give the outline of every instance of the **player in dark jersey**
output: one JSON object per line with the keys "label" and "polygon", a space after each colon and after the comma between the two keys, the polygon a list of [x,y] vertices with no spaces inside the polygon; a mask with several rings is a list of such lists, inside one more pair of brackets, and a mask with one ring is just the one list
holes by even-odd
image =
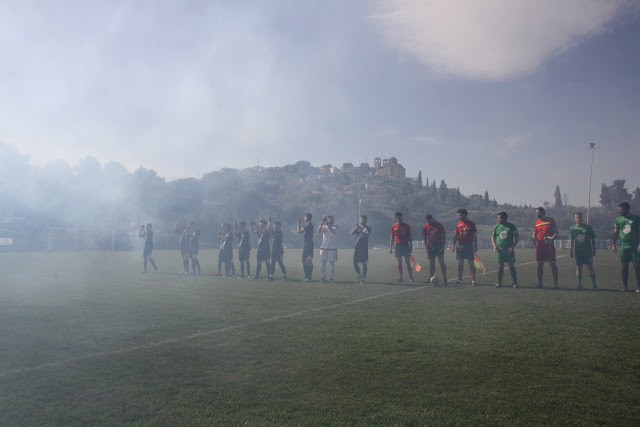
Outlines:
{"label": "player in dark jersey", "polygon": [[147,264],[149,260],[157,273],[157,267],[154,261],[151,257],[153,250],[153,236],[152,225],[153,224],[149,223],[145,226],[141,226],[139,233],[139,237],[145,239],[145,244],[143,252],[143,257],[144,273],[147,273]]}
{"label": "player in dark jersey", "polygon": [[198,257],[199,249],[199,244],[200,230],[196,228],[194,223],[191,235],[189,249],[189,257],[191,261],[193,272],[193,274],[201,275],[201,269]]}
{"label": "player in dark jersey", "polygon": [[275,272],[276,262],[279,265],[283,275],[282,280],[287,280],[286,268],[283,263],[284,248],[283,247],[283,234],[281,230],[281,222],[277,220],[274,224],[274,229],[272,233],[273,237],[271,248],[271,261],[270,274],[269,279],[273,281],[273,276]]}
{"label": "player in dark jersey", "polygon": [[218,254],[217,273],[215,273],[215,276],[222,276],[223,256],[222,248],[224,244],[225,240],[225,224],[223,223],[220,228],[217,234],[218,240],[220,247]]}
{"label": "player in dark jersey", "polygon": [[176,234],[180,236],[179,240],[181,256],[183,263],[184,274],[189,274],[189,254],[190,238],[192,233],[190,229],[190,225],[187,225],[185,221],[181,224],[176,224],[173,231]]}
{"label": "player in dark jersey", "polygon": [[247,276],[251,276],[250,269],[250,231],[246,228],[246,224],[243,220],[239,223],[234,223],[235,236],[238,241],[238,252],[241,271],[241,275],[238,277],[245,278],[245,263],[246,267]]}
{"label": "player in dark jersey", "polygon": [[269,222],[261,220],[257,229],[255,229],[256,225],[255,221],[251,221],[251,232],[258,235],[257,261],[256,272],[254,279],[259,279],[263,261],[267,272],[267,280],[270,276],[270,240],[273,217],[269,216]]}
{"label": "player in dark jersey", "polygon": [[233,242],[234,236],[230,224],[225,223],[223,226],[222,243],[220,249],[219,256],[219,260],[224,263],[225,269],[225,276],[231,277],[235,277],[235,269],[233,261]]}
{"label": "player in dark jersey", "polygon": [[[356,235],[356,239],[353,260],[354,268],[357,274],[357,281],[364,284],[366,281],[368,260],[368,241],[371,233],[371,229],[367,224],[367,215],[362,215],[359,221],[351,232],[351,235]],[[361,272],[359,264],[362,264],[362,270]]]}
{"label": "player in dark jersey", "polygon": [[297,234],[303,234],[303,242],[302,261],[305,277],[303,281],[312,281],[313,261],[313,256],[314,244],[313,240],[314,230],[312,222],[312,213],[306,213],[304,217],[305,225],[303,228],[301,225],[301,219],[298,217],[297,224]]}

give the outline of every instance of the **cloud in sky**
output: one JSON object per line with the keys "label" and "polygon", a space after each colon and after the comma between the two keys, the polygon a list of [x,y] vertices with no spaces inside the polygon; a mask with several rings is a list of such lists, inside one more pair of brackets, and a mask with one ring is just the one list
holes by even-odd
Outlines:
{"label": "cloud in sky", "polygon": [[505,80],[534,71],[555,55],[560,54],[586,38],[606,31],[608,25],[632,4],[627,0],[485,0],[481,1],[467,0],[387,0],[378,2],[378,8],[373,18],[391,45],[400,51],[412,56],[428,67],[438,72],[471,79],[492,80]]}
{"label": "cloud in sky", "polygon": [[[0,51],[3,57],[0,61],[0,91],[5,95],[0,104],[2,138],[28,152],[38,162],[55,157],[67,159],[91,154],[103,159],[123,160],[130,168],[142,164],[150,168],[162,164],[168,147],[177,168],[164,168],[170,174],[190,173],[183,165],[192,161],[193,152],[208,152],[214,159],[211,166],[198,165],[191,173],[197,174],[226,164],[222,157],[230,158],[233,143],[249,150],[263,144],[283,143],[281,119],[302,109],[298,103],[300,81],[278,65],[280,52],[274,41],[269,7],[246,7],[229,3],[195,2],[184,4],[177,2],[113,2],[90,1],[63,3],[38,2],[30,4],[0,6]],[[292,132],[304,126],[300,121],[287,124]],[[38,143],[37,152],[29,148]]]}
{"label": "cloud in sky", "polygon": [[[456,178],[470,187],[497,150],[510,158],[539,155],[532,147],[550,146],[562,150],[560,142],[581,139],[632,141],[637,134],[637,42],[640,26],[625,12],[640,9],[638,0],[496,0],[460,1],[361,0],[329,2],[273,0],[218,1],[32,0],[26,2],[0,1],[0,142],[14,145],[37,166],[58,158],[73,164],[89,154],[101,162],[118,161],[131,170],[141,165],[169,179],[193,176],[228,167],[270,166],[309,160],[313,165],[370,162],[375,158],[395,156],[414,177],[431,154],[450,160],[460,151],[472,150],[478,168]],[[450,180],[450,169],[445,161],[429,165],[429,176]],[[484,188],[463,187],[463,191],[484,192]],[[563,52],[562,60],[552,60]]]}

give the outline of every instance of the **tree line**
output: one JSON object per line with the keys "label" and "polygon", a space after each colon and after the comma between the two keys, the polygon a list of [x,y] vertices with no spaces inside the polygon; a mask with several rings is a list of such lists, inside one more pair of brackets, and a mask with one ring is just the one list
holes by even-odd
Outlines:
{"label": "tree line", "polygon": [[[41,168],[31,167],[27,158],[11,147],[0,144],[0,217],[5,218],[0,228],[24,227],[43,230],[47,227],[104,227],[125,230],[146,222],[154,222],[154,230],[170,230],[176,222],[185,220],[198,222],[203,242],[215,242],[221,223],[266,218],[271,215],[283,222],[284,240],[298,246],[300,238],[294,231],[297,219],[309,211],[317,218],[326,213],[333,213],[340,228],[340,246],[349,247],[352,243],[349,233],[357,221],[359,213],[367,215],[372,229],[371,244],[388,244],[389,228],[394,221],[394,211],[403,211],[405,220],[412,226],[415,240],[421,240],[421,230],[426,213],[432,213],[450,233],[457,221],[456,210],[462,206],[469,211],[469,217],[478,224],[495,224],[497,212],[505,210],[509,213],[509,220],[524,230],[530,229],[534,223],[533,206],[524,205],[500,204],[490,198],[488,190],[482,195],[464,195],[459,188],[450,188],[445,181],[427,178],[423,184],[421,172],[415,182],[389,183],[387,190],[377,197],[366,197],[358,191],[342,191],[350,185],[358,183],[358,179],[344,174],[323,175],[306,160],[278,168],[237,170],[225,169],[204,174],[200,179],[188,178],[166,181],[153,170],[141,167],[130,173],[122,164],[111,162],[103,165],[92,157],[84,157],[74,168],[62,161],[52,162]],[[619,202],[629,201],[636,212],[640,211],[640,187],[629,193],[624,179],[617,179],[610,185],[602,183],[599,206],[591,210],[591,222],[596,229],[611,230]],[[569,228],[576,207],[571,206],[556,185],[555,204],[544,202],[550,216],[554,216],[561,228]]]}

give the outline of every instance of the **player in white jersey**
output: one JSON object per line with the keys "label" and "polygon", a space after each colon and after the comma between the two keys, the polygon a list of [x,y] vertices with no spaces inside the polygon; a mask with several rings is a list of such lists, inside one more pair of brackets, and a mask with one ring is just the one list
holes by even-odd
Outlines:
{"label": "player in white jersey", "polygon": [[337,227],[334,222],[334,215],[324,215],[317,232],[322,234],[322,243],[320,248],[321,260],[322,263],[321,268],[322,282],[326,282],[326,266],[328,261],[330,265],[330,281],[333,282],[335,273],[335,263],[337,260]]}

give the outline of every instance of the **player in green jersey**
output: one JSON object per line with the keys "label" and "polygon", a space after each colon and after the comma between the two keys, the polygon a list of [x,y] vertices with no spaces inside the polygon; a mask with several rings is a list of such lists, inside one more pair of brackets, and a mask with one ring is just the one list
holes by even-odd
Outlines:
{"label": "player in green jersey", "polygon": [[621,273],[623,284],[621,291],[626,292],[628,289],[629,267],[629,262],[633,263],[638,288],[635,292],[640,292],[640,217],[630,213],[630,205],[626,202],[619,203],[619,211],[620,215],[615,221],[615,229],[611,248],[614,253],[619,251],[616,246],[616,241],[620,238],[620,252],[622,267]]}
{"label": "player in green jersey", "polygon": [[569,229],[570,237],[570,257],[575,259],[577,267],[576,273],[577,283],[577,289],[582,291],[582,269],[583,265],[587,266],[593,286],[593,289],[597,289],[596,276],[593,266],[593,258],[596,254],[596,247],[595,242],[596,234],[591,226],[583,222],[583,215],[581,211],[574,214],[575,224]]}
{"label": "player in green jersey", "polygon": [[494,251],[497,255],[498,265],[498,281],[496,288],[502,287],[502,283],[504,272],[504,264],[507,263],[513,280],[513,287],[518,289],[518,284],[517,275],[515,267],[515,248],[519,240],[519,234],[515,225],[507,221],[507,212],[500,212],[498,215],[498,223],[494,228],[491,240],[493,245]]}

